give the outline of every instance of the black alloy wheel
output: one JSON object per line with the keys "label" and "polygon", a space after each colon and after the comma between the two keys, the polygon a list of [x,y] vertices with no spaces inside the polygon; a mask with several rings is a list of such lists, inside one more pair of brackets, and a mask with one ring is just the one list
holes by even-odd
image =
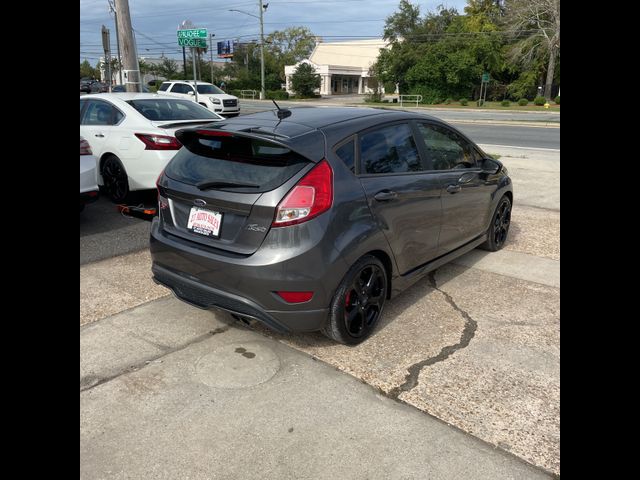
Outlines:
{"label": "black alloy wheel", "polygon": [[122,203],[128,198],[129,194],[128,176],[122,164],[116,156],[109,156],[104,162],[102,169],[102,173],[105,190],[109,198],[115,203]]}
{"label": "black alloy wheel", "polygon": [[504,196],[500,201],[493,217],[491,225],[488,232],[488,239],[481,247],[490,251],[496,251],[502,249],[506,241],[509,231],[511,216],[511,203],[508,197]]}
{"label": "black alloy wheel", "polygon": [[362,258],[350,269],[337,290],[332,303],[329,320],[323,331],[324,334],[341,343],[353,345],[360,343],[366,339],[374,330],[382,313],[387,294],[387,278],[385,269],[379,259],[373,256],[367,255]]}

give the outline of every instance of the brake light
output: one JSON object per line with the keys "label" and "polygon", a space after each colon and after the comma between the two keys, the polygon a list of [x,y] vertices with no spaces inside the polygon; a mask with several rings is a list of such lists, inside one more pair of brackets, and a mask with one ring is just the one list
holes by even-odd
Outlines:
{"label": "brake light", "polygon": [[135,136],[137,137],[146,145],[145,150],[178,150],[182,147],[181,143],[175,138],[176,137],[151,134],[146,134],[136,133]]}
{"label": "brake light", "polygon": [[196,133],[202,135],[207,136],[211,136],[230,137],[234,135],[231,132],[221,131],[199,130],[196,130]]}
{"label": "brake light", "polygon": [[300,180],[281,202],[277,207],[275,217],[272,223],[272,227],[282,227],[301,223],[311,219],[326,211],[331,207],[333,199],[333,172],[327,160],[322,160]]}
{"label": "brake light", "polygon": [[81,138],[80,141],[80,155],[92,155],[92,151],[90,146],[88,142],[85,139]]}
{"label": "brake light", "polygon": [[301,303],[309,301],[313,296],[314,292],[302,292],[282,291],[278,291],[274,293],[276,293],[283,299],[288,303]]}

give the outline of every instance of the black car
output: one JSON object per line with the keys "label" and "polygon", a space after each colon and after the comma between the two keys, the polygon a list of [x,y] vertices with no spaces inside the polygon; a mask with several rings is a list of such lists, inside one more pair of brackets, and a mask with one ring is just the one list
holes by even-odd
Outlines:
{"label": "black car", "polygon": [[108,92],[109,87],[107,83],[101,82],[95,82],[91,84],[90,89],[90,93],[104,93]]}
{"label": "black car", "polygon": [[433,117],[408,112],[365,108],[302,108],[257,113],[199,127],[179,130],[176,135],[183,146],[158,178],[159,214],[152,224],[150,243],[154,280],[172,289],[178,298],[199,307],[222,309],[240,317],[254,319],[278,331],[320,331],[338,342],[356,345],[372,333],[387,301],[427,273],[478,246],[494,251],[503,247],[508,233],[513,200],[512,183],[505,168],[455,128]]}
{"label": "black car", "polygon": [[80,81],[80,92],[91,93],[91,87],[95,80],[88,78],[81,78]]}

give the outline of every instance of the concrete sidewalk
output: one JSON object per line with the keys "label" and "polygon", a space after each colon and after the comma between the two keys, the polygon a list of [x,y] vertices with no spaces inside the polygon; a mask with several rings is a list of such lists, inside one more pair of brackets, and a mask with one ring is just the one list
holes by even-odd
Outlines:
{"label": "concrete sidewalk", "polygon": [[550,478],[545,473],[512,456],[411,407],[381,395],[371,387],[307,355],[243,327],[225,322],[226,316],[195,309],[173,298],[162,298],[80,328],[81,479],[185,479],[270,478],[289,479],[525,479]]}

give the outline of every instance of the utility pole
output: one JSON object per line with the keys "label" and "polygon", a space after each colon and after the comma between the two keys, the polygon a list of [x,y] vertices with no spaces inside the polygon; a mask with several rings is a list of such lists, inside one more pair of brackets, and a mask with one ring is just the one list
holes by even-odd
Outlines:
{"label": "utility pole", "polygon": [[101,34],[102,32],[102,39],[103,47],[105,58],[105,79],[108,83],[108,92],[111,93],[112,76],[111,67],[110,39],[110,34],[109,29],[107,29],[105,25],[102,25]]}
{"label": "utility pole", "polygon": [[119,32],[118,25],[118,17],[116,11],[112,2],[112,0],[109,1],[110,12],[114,13],[115,22],[116,36],[118,60],[119,84],[121,85],[123,84],[122,77],[122,64],[120,48]]}
{"label": "utility pole", "polygon": [[261,100],[265,99],[265,75],[264,52],[264,43],[263,12],[263,8],[265,11],[269,4],[263,5],[262,0],[258,0],[259,5],[260,17],[260,30],[261,62],[261,87],[260,98]]}
{"label": "utility pole", "polygon": [[213,85],[213,57],[212,40],[215,35],[216,34],[210,34],[209,40],[210,60],[210,66],[211,82]]}
{"label": "utility pole", "polygon": [[140,74],[133,33],[129,8],[128,0],[115,0],[115,8],[117,15],[117,23],[119,27],[119,37],[121,36],[123,63],[126,78],[125,87],[127,92],[141,92],[141,87]]}

